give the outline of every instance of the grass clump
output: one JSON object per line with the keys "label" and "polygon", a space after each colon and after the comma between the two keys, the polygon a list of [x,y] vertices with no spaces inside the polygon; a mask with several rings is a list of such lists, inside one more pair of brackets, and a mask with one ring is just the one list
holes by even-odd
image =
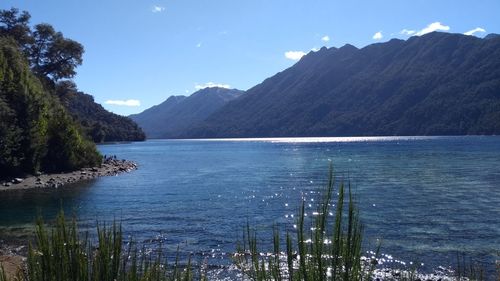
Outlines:
{"label": "grass clump", "polygon": [[[30,244],[27,262],[27,272],[23,275],[23,280],[36,281],[64,281],[68,280],[79,281],[149,281],[192,280],[196,277],[192,269],[190,256],[187,266],[181,266],[179,262],[179,253],[173,265],[169,266],[166,257],[164,257],[161,249],[155,254],[144,255],[134,243],[129,243],[128,247],[123,247],[123,237],[121,225],[114,222],[111,227],[97,224],[97,243],[93,244],[88,232],[81,236],[78,230],[76,221],[67,222],[62,211],[61,211],[56,220],[55,227],[50,231],[46,229],[42,220],[37,219],[35,247]],[[204,279],[202,272],[198,272],[197,279]]]}
{"label": "grass clump", "polygon": [[[362,253],[361,249],[363,228],[359,218],[359,213],[353,199],[350,186],[346,186],[342,180],[337,185],[330,167],[328,184],[313,218],[309,220],[305,210],[305,203],[303,199],[300,209],[295,233],[288,232],[284,233],[275,226],[273,233],[273,251],[268,254],[261,254],[258,248],[256,231],[247,226],[243,238],[243,242],[239,245],[234,258],[236,264],[250,279],[259,281],[270,280],[360,280],[369,279],[375,266],[376,262],[365,264],[362,260]],[[335,205],[334,194],[336,190],[338,195]]]}

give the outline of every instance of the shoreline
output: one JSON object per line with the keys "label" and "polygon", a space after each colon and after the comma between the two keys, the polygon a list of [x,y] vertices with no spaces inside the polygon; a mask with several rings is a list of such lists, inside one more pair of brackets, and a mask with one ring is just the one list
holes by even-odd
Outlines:
{"label": "shoreline", "polygon": [[[5,192],[26,191],[34,189],[56,189],[63,186],[94,179],[105,176],[114,176],[123,173],[127,173],[137,169],[138,165],[134,162],[126,160],[119,160],[115,158],[105,158],[100,167],[83,168],[75,171],[64,173],[46,174],[42,174],[38,176],[30,176],[22,178],[16,178],[11,181],[0,181],[0,193]],[[17,239],[11,239],[4,237],[0,237],[0,265],[4,267],[5,273],[8,278],[13,278],[19,270],[24,270],[28,250],[27,241],[21,241]]]}
{"label": "shoreline", "polygon": [[114,176],[123,173],[127,173],[137,169],[138,165],[134,162],[126,160],[120,160],[113,158],[105,158],[100,167],[83,168],[72,172],[48,174],[43,174],[36,176],[30,176],[23,178],[16,178],[10,181],[0,181],[0,192],[24,190],[28,190],[38,188],[56,188],[71,184],[106,176]]}

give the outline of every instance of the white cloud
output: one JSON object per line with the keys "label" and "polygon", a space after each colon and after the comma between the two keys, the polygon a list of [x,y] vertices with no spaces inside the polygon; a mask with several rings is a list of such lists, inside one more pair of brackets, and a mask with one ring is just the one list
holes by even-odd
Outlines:
{"label": "white cloud", "polygon": [[196,47],[199,48],[203,45],[202,44],[201,42],[197,44]]}
{"label": "white cloud", "polygon": [[139,100],[131,99],[127,100],[109,100],[105,101],[105,104],[116,105],[121,106],[125,106],[136,107],[141,105]]}
{"label": "white cloud", "polygon": [[200,90],[206,88],[211,88],[216,87],[229,89],[230,87],[230,85],[226,84],[219,84],[211,82],[207,82],[209,83],[201,84],[196,84],[195,87],[196,90]]}
{"label": "white cloud", "polygon": [[415,35],[420,36],[436,31],[449,31],[450,29],[450,27],[442,24],[439,22],[435,22],[428,25],[428,26],[421,30],[416,33],[415,34]]}
{"label": "white cloud", "polygon": [[464,35],[473,35],[478,32],[481,33],[487,32],[486,31],[486,30],[482,28],[478,27],[474,29],[466,32],[465,31]]}
{"label": "white cloud", "polygon": [[294,60],[296,61],[303,57],[306,53],[302,51],[288,51],[284,54],[287,59]]}
{"label": "white cloud", "polygon": [[153,7],[151,11],[154,13],[157,13],[165,11],[165,7],[160,6],[156,5],[154,6]]}
{"label": "white cloud", "polygon": [[373,35],[372,39],[373,38],[375,40],[381,40],[383,37],[383,35],[381,31],[377,32]]}
{"label": "white cloud", "polygon": [[417,31],[413,30],[404,29],[402,30],[398,33],[405,35],[410,36],[416,33],[416,32]]}
{"label": "white cloud", "polygon": [[324,36],[320,39],[324,42],[326,42],[330,41],[330,37],[327,35]]}
{"label": "white cloud", "polygon": [[315,47],[311,49],[311,51],[316,52],[320,50],[319,48]]}

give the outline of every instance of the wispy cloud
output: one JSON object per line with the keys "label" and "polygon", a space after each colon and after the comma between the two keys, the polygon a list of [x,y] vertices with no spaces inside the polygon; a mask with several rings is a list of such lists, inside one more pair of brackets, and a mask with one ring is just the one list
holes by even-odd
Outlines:
{"label": "wispy cloud", "polygon": [[476,33],[482,33],[486,32],[486,30],[482,28],[478,27],[476,28],[471,30],[464,33],[462,34],[467,35],[474,35]]}
{"label": "wispy cloud", "polygon": [[212,82],[208,82],[204,84],[196,84],[195,87],[196,90],[200,90],[206,88],[211,88],[216,87],[229,89],[230,87],[230,85],[226,84],[221,84]]}
{"label": "wispy cloud", "polygon": [[383,35],[381,31],[378,31],[380,32],[376,32],[373,36],[372,39],[377,40],[381,40],[383,37]]}
{"label": "wispy cloud", "polygon": [[127,100],[109,100],[105,101],[105,104],[113,105],[124,106],[136,107],[141,105],[139,100],[131,99]]}
{"label": "wispy cloud", "polygon": [[424,35],[435,31],[449,31],[450,29],[450,27],[442,24],[439,22],[435,22],[430,24],[429,25],[416,33],[414,34],[418,36]]}
{"label": "wispy cloud", "polygon": [[327,35],[324,36],[320,39],[324,42],[326,42],[330,41],[330,37]]}
{"label": "wispy cloud", "polygon": [[288,51],[284,54],[287,59],[294,60],[296,61],[303,57],[306,53],[302,51]]}
{"label": "wispy cloud", "polygon": [[400,34],[410,36],[416,33],[416,32],[417,31],[413,30],[404,29],[399,32]]}
{"label": "wispy cloud", "polygon": [[200,42],[195,46],[198,48],[200,48],[202,45],[202,43]]}
{"label": "wispy cloud", "polygon": [[154,13],[158,13],[163,12],[165,11],[165,7],[156,5],[153,6],[151,11]]}

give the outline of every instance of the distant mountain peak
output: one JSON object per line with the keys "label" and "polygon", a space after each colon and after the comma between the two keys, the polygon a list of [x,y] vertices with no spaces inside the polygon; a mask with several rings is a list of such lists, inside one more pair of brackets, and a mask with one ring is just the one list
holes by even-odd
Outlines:
{"label": "distant mountain peak", "polygon": [[348,43],[343,46],[338,49],[340,50],[359,50],[358,48],[351,44]]}
{"label": "distant mountain peak", "polygon": [[500,34],[492,33],[489,34],[484,37],[484,39],[490,39],[499,38],[500,36]]}
{"label": "distant mountain peak", "polygon": [[160,104],[147,109],[141,113],[129,116],[130,118],[137,122],[144,130],[148,138],[175,138],[182,131],[187,130],[192,126],[202,121],[211,114],[217,110],[228,102],[241,96],[244,92],[240,90],[221,87],[206,87],[195,92],[188,96],[172,96]]}

